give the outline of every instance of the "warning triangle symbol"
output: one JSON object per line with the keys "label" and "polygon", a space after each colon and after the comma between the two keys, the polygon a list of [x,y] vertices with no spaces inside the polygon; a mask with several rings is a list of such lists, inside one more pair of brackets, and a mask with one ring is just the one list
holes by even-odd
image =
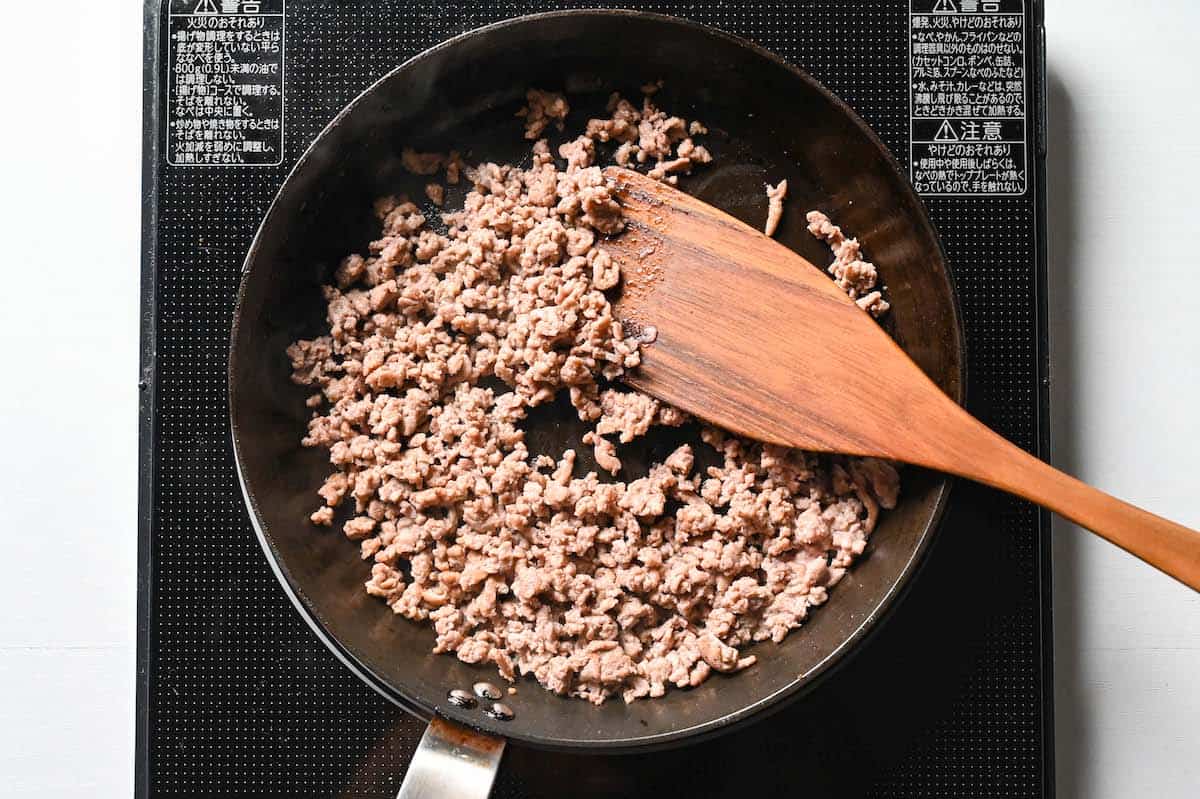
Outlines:
{"label": "warning triangle symbol", "polygon": [[959,9],[955,5],[954,0],[937,0],[934,6],[932,13],[958,13]]}
{"label": "warning triangle symbol", "polygon": [[939,142],[946,141],[957,141],[959,138],[952,123],[948,120],[944,120],[934,136],[934,140]]}

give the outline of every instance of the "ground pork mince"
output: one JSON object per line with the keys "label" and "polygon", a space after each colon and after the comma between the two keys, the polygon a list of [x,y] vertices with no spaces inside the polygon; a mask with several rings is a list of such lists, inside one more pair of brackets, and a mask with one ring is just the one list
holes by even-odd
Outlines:
{"label": "ground pork mince", "polygon": [[782,218],[784,201],[788,190],[788,181],[784,179],[774,186],[766,185],[766,192],[768,199],[768,215],[764,225],[764,234],[769,237],[774,235]]}
{"label": "ground pork mince", "polygon": [[[613,382],[639,363],[639,342],[624,335],[610,304],[620,279],[618,267],[596,242],[623,229],[621,210],[595,163],[598,142],[614,142],[615,159],[670,181],[712,158],[693,137],[705,135],[705,126],[663,113],[650,99],[659,84],[650,84],[640,108],[613,94],[606,118],[587,121],[585,134],[552,150],[542,131],[564,123],[570,108],[561,94],[531,90],[523,114],[525,135],[535,140],[528,168],[486,162],[467,167],[458,154],[404,152],[405,167],[429,181],[426,194],[440,205],[444,183],[470,182],[463,205],[441,213],[447,233],[434,232],[417,205],[400,196],[378,200],[379,238],[341,261],[326,292],[328,334],[289,346],[294,381],[315,388],[304,446],[327,448],[333,471],[318,491],[323,505],[310,516],[315,524],[332,525],[338,507],[354,509],[341,529],[372,565],[366,589],[402,616],[434,627],[437,652],[452,652],[464,662],[493,664],[508,681],[529,674],[550,690],[599,703],[616,694],[628,701],[702,683],[713,671],[734,672],[756,661],[739,650],[755,641],[780,641],[818,606],[864,548],[881,510],[896,504],[898,473],[884,461],[819,456],[750,441],[711,427],[635,479],[574,475],[576,451],[531,455],[520,425],[529,410],[566,392],[579,417],[593,427],[583,439],[607,474],[621,473],[621,447],[658,426],[680,426],[687,414]],[[814,233],[832,245],[834,278],[866,309],[882,313],[874,267],[861,260],[858,244],[818,213],[808,218]],[[699,469],[697,447],[713,447],[718,465]]]}
{"label": "ground pork mince", "polygon": [[877,287],[878,275],[875,265],[862,259],[860,245],[857,239],[845,237],[841,228],[833,224],[825,214],[814,210],[807,213],[808,229],[812,234],[828,243],[834,255],[834,262],[827,268],[837,284],[862,308],[877,318],[891,307]]}

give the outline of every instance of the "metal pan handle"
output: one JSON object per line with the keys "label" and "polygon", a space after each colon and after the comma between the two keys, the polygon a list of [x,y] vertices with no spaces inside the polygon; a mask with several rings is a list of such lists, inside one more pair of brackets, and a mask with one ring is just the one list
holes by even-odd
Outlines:
{"label": "metal pan handle", "polygon": [[486,735],[435,716],[424,733],[402,783],[396,799],[486,799],[490,792],[506,743],[504,739]]}

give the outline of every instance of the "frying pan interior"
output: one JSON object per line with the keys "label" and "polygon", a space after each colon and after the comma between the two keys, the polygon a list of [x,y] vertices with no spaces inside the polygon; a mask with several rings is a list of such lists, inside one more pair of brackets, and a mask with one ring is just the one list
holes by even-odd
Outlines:
{"label": "frying pan interior", "polygon": [[[882,145],[856,116],[811,79],[744,41],[692,24],[648,14],[594,11],[526,17],[469,33],[425,53],[382,79],[337,118],[303,157],[274,201],[249,254],[232,336],[230,398],[235,451],[250,510],[268,555],[284,586],[323,640],[378,691],[422,717],[438,712],[469,725],[538,746],[612,751],[668,744],[727,728],[805,689],[863,638],[910,576],[933,531],[948,487],[944,478],[914,469],[905,470],[901,505],[883,518],[866,556],[833,591],[831,600],[783,643],[757,645],[758,665],[732,677],[715,676],[698,688],[628,705],[615,700],[599,707],[553,695],[527,680],[508,699],[516,718],[504,723],[447,704],[446,691],[496,677],[494,671],[431,653],[432,630],[401,619],[361,589],[370,569],[338,529],[315,528],[306,521],[328,467],[325,453],[298,445],[307,420],[306,391],[290,383],[285,348],[293,339],[320,334],[324,311],[319,289],[340,256],[360,250],[377,234],[370,208],[375,197],[392,192],[422,197],[421,184],[398,167],[400,148],[459,149],[471,161],[528,159],[520,121],[513,116],[527,87],[566,89],[574,107],[562,137],[577,135],[614,89],[638,99],[638,86],[662,78],[658,104],[674,113],[706,122],[715,162],[681,183],[682,187],[758,227],[766,215],[765,181],[789,180],[788,210],[777,238],[817,264],[829,262],[828,251],[805,232],[804,210],[821,208],[857,237],[880,269],[893,303],[890,328],[903,347],[944,390],[961,401],[961,336],[953,292],[939,244],[920,204]],[[553,406],[536,413],[529,424],[530,450],[558,453],[570,445],[587,454],[571,412]],[[665,433],[625,459],[631,473],[673,448],[675,433]]]}

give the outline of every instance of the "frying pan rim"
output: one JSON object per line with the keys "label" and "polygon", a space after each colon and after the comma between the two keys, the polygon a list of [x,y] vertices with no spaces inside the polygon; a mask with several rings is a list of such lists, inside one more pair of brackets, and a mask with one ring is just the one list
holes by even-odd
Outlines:
{"label": "frying pan rim", "polygon": [[905,596],[922,567],[943,519],[955,478],[941,475],[930,516],[912,553],[873,610],[845,639],[802,677],[723,716],[696,725],[659,734],[608,739],[601,741],[513,733],[505,730],[502,723],[467,714],[451,705],[430,705],[377,674],[342,645],[307,601],[264,529],[256,500],[247,482],[240,451],[240,437],[235,415],[237,349],[251,267],[261,247],[264,229],[293,178],[304,169],[320,144],[363,102],[382,85],[413,66],[466,40],[509,27],[517,27],[568,16],[583,16],[645,19],[722,39],[784,69],[816,91],[859,130],[878,151],[899,183],[900,190],[920,211],[918,223],[924,225],[943,267],[939,271],[947,284],[953,335],[952,352],[956,376],[950,397],[961,405],[965,402],[967,379],[967,352],[961,308],[954,278],[936,229],[926,209],[891,152],[865,120],[811,74],[756,43],[714,27],[688,19],[641,10],[584,8],[544,12],[514,17],[467,30],[418,53],[387,72],[352,99],[312,140],[287,174],[265,212],[244,259],[231,328],[227,373],[230,431],[236,473],[250,521],[269,564],[284,592],[320,641],[361,680],[384,698],[425,721],[438,714],[483,732],[540,749],[605,754],[649,751],[696,743],[768,716],[807,694],[862,649]]}

